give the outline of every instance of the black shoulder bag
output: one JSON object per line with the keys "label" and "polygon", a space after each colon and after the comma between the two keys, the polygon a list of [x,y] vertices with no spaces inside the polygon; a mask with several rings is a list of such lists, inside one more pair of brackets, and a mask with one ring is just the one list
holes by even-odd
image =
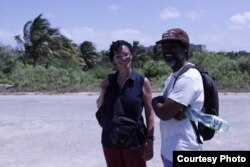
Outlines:
{"label": "black shoulder bag", "polygon": [[138,121],[131,117],[126,114],[124,110],[120,101],[120,98],[118,97],[114,105],[114,113],[112,121],[112,127],[111,136],[111,140],[114,146],[120,148],[127,148],[142,144],[141,143],[141,138],[140,127]]}
{"label": "black shoulder bag", "polygon": [[95,114],[97,120],[100,126],[103,127],[104,118],[105,114],[105,112],[104,101],[102,104],[98,109]]}

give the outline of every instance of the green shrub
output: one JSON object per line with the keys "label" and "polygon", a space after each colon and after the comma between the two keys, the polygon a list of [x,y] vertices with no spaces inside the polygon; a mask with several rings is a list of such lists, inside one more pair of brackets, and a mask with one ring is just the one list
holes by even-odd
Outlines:
{"label": "green shrub", "polygon": [[5,73],[11,73],[15,68],[18,62],[17,63],[18,57],[18,55],[13,51],[5,47],[0,46],[0,72]]}
{"label": "green shrub", "polygon": [[145,76],[149,78],[160,77],[162,76],[170,73],[170,67],[169,69],[163,61],[155,61],[151,60],[146,62],[145,63],[143,67],[143,72]]}
{"label": "green shrub", "polygon": [[75,84],[80,83],[82,74],[84,72],[80,71],[73,71],[62,69],[58,69],[52,66],[47,69],[45,67],[41,66],[36,66],[36,68],[33,68],[33,66],[19,66],[13,73],[11,79],[15,86],[18,91],[53,91],[62,90],[67,88]]}
{"label": "green shrub", "polygon": [[[102,79],[104,79],[108,74],[113,72],[111,65],[107,60],[101,62],[92,69],[87,71],[82,71],[81,63],[84,63],[76,59],[53,58],[41,60],[35,68],[30,65],[22,65],[26,61],[21,62],[21,54],[14,50],[0,45],[0,84],[12,84],[16,86],[10,89],[16,91],[44,91],[59,92],[94,91],[99,90],[99,85]],[[238,53],[214,52],[209,52],[193,51],[190,55],[190,60],[202,70],[206,71],[215,78],[216,82],[221,90],[237,91],[244,90],[250,91],[250,58],[249,54],[244,52]],[[150,81],[154,91],[162,91],[165,81],[171,72],[170,68],[166,66],[163,60],[159,61],[151,60],[147,60],[154,56],[144,55],[148,57],[146,60],[144,56],[137,57],[139,62],[138,69],[134,69],[146,76]],[[148,52],[143,53],[148,55]]]}
{"label": "green shrub", "polygon": [[159,76],[151,78],[150,80],[152,87],[153,91],[160,92],[162,91],[165,85],[166,80],[168,76],[169,75],[162,75],[164,76]]}
{"label": "green shrub", "polygon": [[88,71],[93,74],[93,78],[94,77],[97,79],[103,79],[109,74],[113,72],[111,68],[112,67],[102,66],[98,66],[94,68]]}
{"label": "green shrub", "polygon": [[[240,89],[249,90],[250,80],[249,72],[247,70],[249,67],[248,63],[246,63],[248,59],[246,58],[238,59],[229,57],[226,53],[222,52],[218,53],[212,52],[193,52],[192,54],[191,61],[195,64],[201,69],[205,71],[209,72],[209,74],[213,76],[220,89],[230,90],[238,90]],[[246,62],[243,61],[245,60]]]}

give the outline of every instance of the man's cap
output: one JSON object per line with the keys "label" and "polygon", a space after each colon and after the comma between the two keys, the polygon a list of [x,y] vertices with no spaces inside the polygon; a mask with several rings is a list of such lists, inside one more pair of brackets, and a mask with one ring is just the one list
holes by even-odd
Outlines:
{"label": "man's cap", "polygon": [[172,28],[174,29],[170,29],[163,33],[162,35],[162,39],[156,42],[156,44],[160,44],[171,41],[178,41],[189,44],[189,38],[187,33],[183,30],[179,28]]}

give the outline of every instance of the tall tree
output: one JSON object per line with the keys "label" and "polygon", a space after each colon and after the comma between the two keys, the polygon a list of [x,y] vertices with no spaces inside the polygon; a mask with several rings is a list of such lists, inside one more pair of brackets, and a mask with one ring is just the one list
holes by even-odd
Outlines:
{"label": "tall tree", "polygon": [[81,54],[80,56],[84,61],[86,65],[84,68],[84,70],[87,70],[92,68],[96,65],[99,60],[98,54],[97,54],[95,46],[92,42],[88,41],[85,41],[80,44],[80,50]]}
{"label": "tall tree", "polygon": [[23,32],[23,38],[24,40],[25,41],[21,40],[20,36],[16,36],[15,38],[19,44],[23,43],[25,49],[25,53],[29,58],[33,59],[33,64],[35,67],[39,59],[48,58],[51,56],[71,56],[77,54],[77,52],[76,48],[71,41],[64,36],[60,34],[59,29],[55,28],[51,28],[50,24],[48,20],[44,18],[42,18],[42,14],[38,15],[33,21],[29,21],[24,25]]}
{"label": "tall tree", "polygon": [[132,44],[134,55],[134,63],[135,67],[137,67],[142,68],[144,63],[149,60],[151,59],[150,56],[149,52],[146,47],[145,47],[141,45],[140,45],[139,41],[133,41],[133,46]]}
{"label": "tall tree", "polygon": [[49,43],[53,42],[52,41],[51,36],[55,36],[59,35],[58,29],[54,29],[50,28],[50,24],[48,20],[43,18],[42,19],[42,14],[41,14],[32,21],[28,21],[24,26],[23,32],[24,36],[25,44],[25,51],[27,55],[33,59],[33,65],[36,66],[38,59],[39,58],[46,57],[48,56],[50,51],[49,47]]}
{"label": "tall tree", "polygon": [[162,60],[162,57],[161,46],[157,45],[154,45],[152,51],[153,49],[152,53],[153,52],[152,56],[153,60]]}

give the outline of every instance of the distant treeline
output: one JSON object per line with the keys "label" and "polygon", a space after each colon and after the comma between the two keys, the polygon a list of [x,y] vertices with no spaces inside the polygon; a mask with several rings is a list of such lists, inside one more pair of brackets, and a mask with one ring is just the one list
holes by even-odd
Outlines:
{"label": "distant treeline", "polygon": [[[79,47],[79,55],[68,57],[61,56],[45,57],[39,57],[36,61],[36,65],[34,65],[34,60],[29,56],[17,49],[14,49],[6,46],[0,45],[0,84],[5,84],[14,85],[9,89],[3,91],[13,92],[22,91],[66,92],[89,91],[97,91],[99,88],[99,83],[108,73],[112,73],[112,63],[108,61],[107,51],[96,52],[95,50],[87,51],[87,48],[83,54],[81,51],[81,47]],[[250,53],[244,51],[236,52],[217,52],[197,51],[193,50],[190,54],[190,60],[194,63],[201,69],[210,73],[215,79],[220,91],[250,91]],[[160,54],[156,54],[152,49],[138,45],[135,49],[133,64],[134,69],[140,72],[149,78],[153,87],[154,91],[160,91],[167,77],[171,71],[169,67],[166,66]]]}
{"label": "distant treeline", "polygon": [[[95,44],[90,41],[84,41],[79,45],[75,44],[69,39],[60,33],[58,29],[51,27],[48,20],[39,15],[35,19],[24,24],[22,35],[16,35],[17,47],[14,48],[0,44],[0,84],[8,84],[14,86],[7,90],[0,89],[0,91],[39,91],[62,92],[85,91],[95,91],[99,89],[99,83],[107,74],[112,72],[112,63],[110,63],[107,54],[109,50],[97,51]],[[190,53],[190,60],[201,69],[210,73],[215,79],[220,91],[250,91],[250,53],[245,51],[233,52],[210,52],[206,51],[192,50]],[[149,78],[155,91],[161,90],[165,81],[171,70],[165,64],[162,58],[160,47],[155,45],[147,47],[140,45],[140,41],[133,41],[133,48],[134,53],[133,62],[133,67],[140,72]]]}

